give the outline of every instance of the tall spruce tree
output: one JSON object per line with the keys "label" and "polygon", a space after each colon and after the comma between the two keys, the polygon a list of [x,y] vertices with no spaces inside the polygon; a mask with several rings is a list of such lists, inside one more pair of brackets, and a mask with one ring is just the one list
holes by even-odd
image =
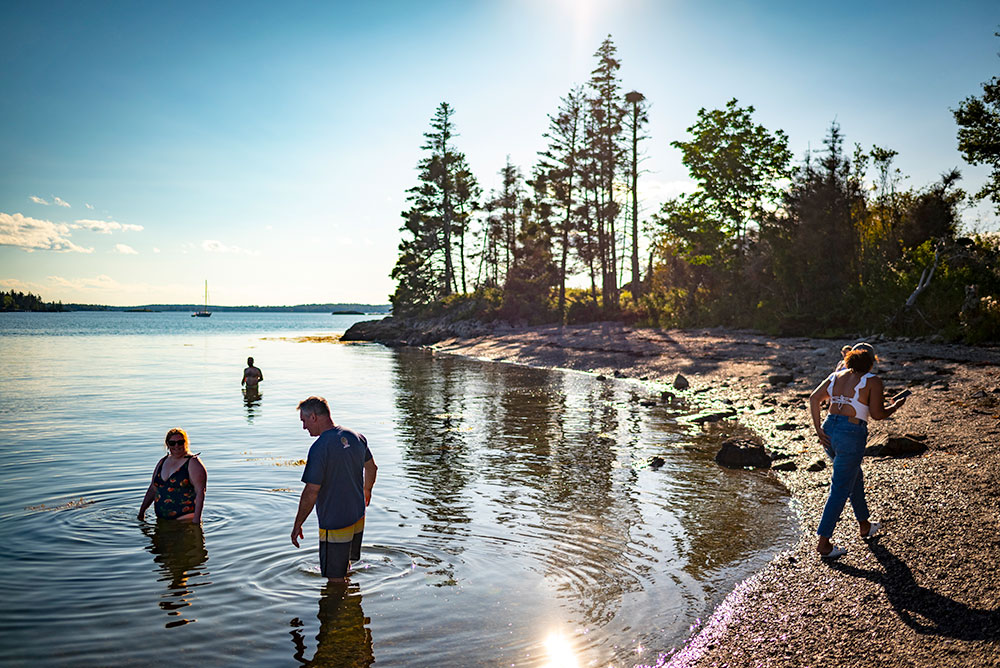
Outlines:
{"label": "tall spruce tree", "polygon": [[631,271],[632,275],[631,288],[633,299],[640,297],[642,293],[642,285],[639,264],[639,227],[638,222],[639,214],[638,191],[639,159],[638,143],[647,137],[641,134],[642,128],[648,121],[648,105],[643,94],[636,91],[632,91],[626,94],[627,112],[625,116],[625,125],[626,131],[629,136],[629,150],[627,165],[627,171],[629,178],[629,188],[631,192]]}
{"label": "tall spruce tree", "polygon": [[397,290],[391,298],[395,311],[401,313],[414,312],[458,289],[458,274],[455,269],[453,244],[457,232],[459,240],[459,253],[464,277],[464,238],[467,227],[467,219],[474,209],[478,188],[462,154],[455,149],[453,141],[457,135],[452,118],[454,112],[448,103],[442,101],[431,121],[431,131],[425,133],[424,156],[418,164],[419,183],[408,191],[409,208],[401,214],[406,221],[401,230],[404,234],[399,246],[400,255],[391,275],[397,282]]}
{"label": "tall spruce tree", "polygon": [[548,146],[541,156],[541,166],[547,173],[547,180],[558,211],[553,232],[558,244],[558,274],[559,290],[557,306],[561,323],[565,320],[566,308],[566,285],[571,235],[576,231],[575,219],[578,215],[580,182],[578,171],[584,139],[585,98],[583,89],[577,86],[562,98],[560,108],[555,116],[549,115],[549,129],[544,135],[548,140]]}
{"label": "tall spruce tree", "polygon": [[615,199],[615,181],[621,167],[624,149],[622,143],[624,109],[619,76],[620,62],[617,57],[617,50],[610,35],[602,42],[595,55],[599,63],[592,73],[589,85],[591,96],[588,101],[590,114],[593,120],[588,138],[589,150],[595,162],[597,177],[594,191],[596,196],[595,207],[598,247],[601,264],[603,305],[606,310],[617,311],[619,304],[617,277],[617,238],[616,221],[621,208]]}

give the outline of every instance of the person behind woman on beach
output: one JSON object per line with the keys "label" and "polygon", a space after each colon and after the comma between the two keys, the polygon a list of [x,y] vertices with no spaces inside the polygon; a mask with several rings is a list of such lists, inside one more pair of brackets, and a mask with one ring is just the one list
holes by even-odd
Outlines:
{"label": "person behind woman on beach", "polygon": [[201,523],[207,479],[207,471],[197,455],[190,452],[188,436],[184,430],[174,427],[167,432],[165,442],[168,454],[161,458],[154,470],[152,480],[146,492],[138,513],[138,519],[143,520],[148,507],[153,504],[157,518]]}
{"label": "person behind woman on beach", "polygon": [[[817,549],[822,558],[835,559],[846,553],[846,549],[832,545],[830,540],[846,502],[850,500],[862,537],[867,538],[874,537],[881,527],[880,523],[869,521],[870,514],[866,503],[861,466],[868,435],[867,423],[869,418],[879,420],[888,418],[905,403],[905,397],[894,401],[886,407],[882,380],[871,371],[877,359],[873,347],[866,343],[859,343],[846,353],[844,360],[846,368],[830,374],[810,395],[810,409],[813,423],[820,442],[833,463],[832,483],[817,532],[819,538]],[[829,414],[821,427],[820,420],[821,402],[830,399]]]}
{"label": "person behind woman on beach", "polygon": [[847,368],[845,359],[848,352],[852,351],[852,346],[848,345],[844,345],[841,349],[842,358],[836,366],[834,371],[837,372]]}

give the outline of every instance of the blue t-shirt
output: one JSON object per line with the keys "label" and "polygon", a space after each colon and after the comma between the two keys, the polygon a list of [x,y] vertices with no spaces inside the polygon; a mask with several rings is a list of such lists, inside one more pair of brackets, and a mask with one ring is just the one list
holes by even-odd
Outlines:
{"label": "blue t-shirt", "polygon": [[320,485],[316,508],[320,529],[339,529],[352,525],[365,515],[364,484],[364,465],[372,456],[364,436],[354,431],[335,426],[321,434],[310,448],[304,472],[301,479],[304,483]]}

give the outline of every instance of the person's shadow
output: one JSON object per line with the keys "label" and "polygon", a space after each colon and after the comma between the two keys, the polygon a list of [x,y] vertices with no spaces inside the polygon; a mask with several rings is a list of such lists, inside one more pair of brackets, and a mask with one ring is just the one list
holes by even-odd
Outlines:
{"label": "person's shadow", "polygon": [[166,583],[166,590],[161,596],[159,607],[167,612],[170,619],[166,624],[167,629],[197,621],[190,617],[190,610],[193,588],[211,583],[206,580],[192,582],[194,578],[209,575],[202,567],[209,558],[201,525],[171,520],[162,520],[152,524],[143,524],[141,529],[150,540],[150,544],[146,549],[152,554],[162,576],[159,580]]}
{"label": "person's shadow", "polygon": [[362,598],[358,586],[346,583],[327,583],[323,588],[319,602],[318,618],[320,623],[316,650],[311,660],[306,658],[306,643],[301,630],[304,623],[297,618],[290,621],[292,628],[290,632],[294,649],[293,658],[302,666],[332,666],[348,668],[367,668],[375,662],[372,635],[367,625],[371,621],[364,616],[361,604]]}
{"label": "person's shadow", "polygon": [[883,587],[891,605],[902,621],[920,634],[943,636],[968,641],[995,641],[1000,639],[1000,610],[985,610],[973,608],[917,584],[910,569],[904,562],[883,546],[875,538],[868,543],[869,549],[885,571],[862,569],[839,562],[831,563],[830,567],[850,575],[864,578]]}
{"label": "person's shadow", "polygon": [[242,388],[243,397],[246,410],[247,423],[252,425],[261,402],[262,396],[257,386],[248,386]]}

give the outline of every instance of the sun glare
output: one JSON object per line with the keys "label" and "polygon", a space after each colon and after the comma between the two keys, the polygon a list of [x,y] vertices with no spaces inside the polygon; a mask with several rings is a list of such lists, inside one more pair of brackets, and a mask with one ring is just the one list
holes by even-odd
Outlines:
{"label": "sun glare", "polygon": [[579,662],[577,658],[575,649],[569,639],[563,633],[557,632],[552,632],[546,639],[544,644],[548,657],[548,662],[544,664],[545,668],[579,668]]}

